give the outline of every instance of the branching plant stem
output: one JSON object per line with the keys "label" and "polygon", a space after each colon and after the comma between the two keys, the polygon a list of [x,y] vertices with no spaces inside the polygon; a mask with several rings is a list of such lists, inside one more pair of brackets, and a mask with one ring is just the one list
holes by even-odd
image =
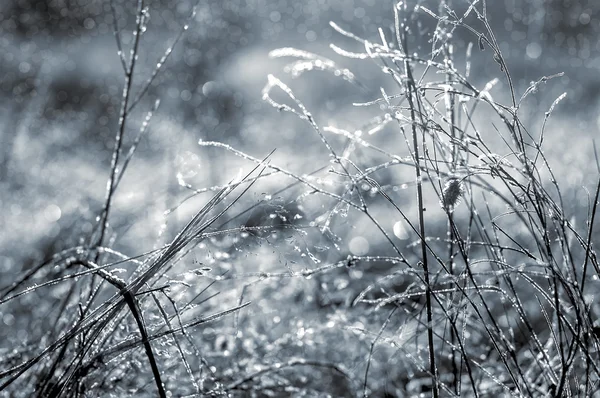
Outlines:
{"label": "branching plant stem", "polygon": [[[425,239],[425,227],[422,182],[419,152],[417,125],[417,121],[415,109],[419,101],[411,66],[408,60],[404,60],[404,64],[406,75],[406,96],[408,100],[410,109],[413,146],[413,156],[415,164],[417,200],[418,204],[419,226],[422,263],[426,288],[426,304],[427,330],[429,354],[429,368],[432,379],[432,389],[434,398],[438,398],[439,394],[439,390],[435,357],[435,352],[433,326],[432,295],[428,262],[428,254],[427,245]],[[403,47],[406,49],[406,39]]]}
{"label": "branching plant stem", "polygon": [[[97,239],[91,247],[101,246],[108,226],[108,218],[115,189],[114,188],[118,171],[118,165],[121,152],[123,137],[126,130],[127,121],[129,114],[129,103],[132,90],[133,81],[133,77],[138,57],[140,40],[145,22],[144,9],[144,0],[138,0],[136,14],[136,28],[134,34],[134,41],[130,57],[129,65],[125,71],[125,81],[122,96],[118,130],[115,137],[115,142],[111,160],[110,173],[109,179],[107,183],[105,200],[104,205],[99,222],[99,233]],[[120,43],[120,38],[116,40]]]}

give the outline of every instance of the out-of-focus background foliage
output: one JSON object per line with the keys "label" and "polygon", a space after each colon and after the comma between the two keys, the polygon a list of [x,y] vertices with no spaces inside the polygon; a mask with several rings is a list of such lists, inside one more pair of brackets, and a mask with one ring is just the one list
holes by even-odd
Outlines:
{"label": "out-of-focus background foliage", "polygon": [[[277,147],[276,157],[294,166],[321,154],[314,137],[289,116],[279,115],[261,100],[260,92],[268,73],[282,75],[282,61],[267,58],[268,51],[280,47],[294,47],[326,55],[351,68],[375,96],[385,77],[375,69],[353,70],[352,63],[335,56],[328,48],[329,43],[343,41],[328,24],[331,20],[361,36],[376,37],[378,27],[389,28],[393,21],[391,0],[237,1],[199,1],[197,14],[184,38],[177,44],[165,69],[156,80],[137,115],[139,121],[157,97],[162,104],[116,199],[124,217],[114,222],[129,227],[125,234],[132,244],[151,232],[146,223],[160,223],[162,211],[176,204],[183,188],[177,185],[176,175],[179,171],[195,187],[216,185],[229,179],[238,171],[231,159],[196,145],[198,139],[219,140],[259,156]],[[1,194],[0,271],[8,274],[88,234],[101,206],[118,115],[123,79],[113,34],[113,18],[108,0],[4,0],[0,5],[0,117],[1,123],[0,168]],[[598,131],[598,102],[600,58],[600,5],[593,1],[508,0],[488,2],[489,15],[519,92],[541,76],[564,71],[566,76],[549,84],[544,90],[544,107],[563,91],[568,92],[550,129],[558,152],[575,184],[583,184],[590,140]],[[151,19],[142,41],[136,85],[141,85],[188,18],[194,1],[147,1]],[[357,127],[364,115],[338,106],[365,99],[364,92],[316,74],[299,82],[286,81],[322,122],[338,120]],[[472,75],[475,82],[484,82],[500,75],[490,52],[474,51]],[[134,2],[116,0],[117,13],[126,49],[132,40]],[[468,41],[477,41],[468,31],[458,29],[457,57],[461,59]],[[537,99],[532,97],[529,108],[532,125],[541,121]],[[423,15],[422,48],[435,22]],[[132,124],[127,136],[130,141],[138,128]],[[464,9],[466,2],[454,1],[456,9]],[[437,1],[424,2],[435,11]]]}
{"label": "out-of-focus background foliage", "polygon": [[[199,188],[225,184],[250,165],[222,151],[198,146],[198,139],[221,141],[261,159],[276,148],[272,161],[302,175],[317,158],[322,166],[328,154],[313,131],[288,114],[278,113],[260,98],[269,72],[283,79],[314,114],[318,123],[356,130],[375,114],[348,104],[371,100],[380,95],[380,87],[392,87],[375,63],[355,63],[334,54],[329,48],[331,41],[349,48],[357,45],[336,33],[329,25],[329,20],[356,34],[376,40],[379,26],[389,33],[393,23],[392,0],[205,0],[198,2],[196,18],[188,20],[195,0],[148,0],[150,21],[143,36],[133,91],[141,87],[185,23],[191,24],[129,123],[124,144],[129,147],[146,113],[158,98],[162,102],[117,193],[111,223],[117,248],[132,254],[148,250],[175,233],[199,202],[193,202],[167,218],[163,213],[181,202],[191,191],[183,185]],[[113,24],[118,23],[126,52],[131,46],[136,1],[115,0],[117,21],[113,17],[108,0],[1,0],[0,11],[0,281],[9,281],[16,273],[66,247],[88,239],[102,206],[121,99],[123,74],[113,34]],[[567,92],[548,127],[546,149],[562,180],[573,188],[575,200],[593,171],[591,141],[599,129],[598,94],[600,87],[600,3],[592,0],[488,0],[488,14],[519,94],[535,79],[563,71],[565,75],[542,86],[541,93],[528,98],[521,115],[532,131],[537,132],[549,105],[563,92]],[[364,90],[317,72],[294,79],[283,71],[285,61],[268,57],[269,51],[281,47],[294,47],[324,55],[355,72]],[[464,66],[467,43],[474,42],[470,80],[481,88],[496,76],[502,81],[491,91],[495,98],[509,98],[506,84],[490,50],[479,51],[476,37],[462,28],[455,32],[456,63]],[[421,13],[421,34],[413,38],[414,51],[426,54],[435,20]],[[0,312],[0,342],[7,327],[14,326],[15,316]],[[392,139],[392,131],[384,130],[375,138],[384,144]],[[469,6],[466,1],[453,0],[453,5],[459,12]],[[274,180],[260,187],[266,192],[280,188]],[[436,11],[439,2],[430,0],[421,3]]]}

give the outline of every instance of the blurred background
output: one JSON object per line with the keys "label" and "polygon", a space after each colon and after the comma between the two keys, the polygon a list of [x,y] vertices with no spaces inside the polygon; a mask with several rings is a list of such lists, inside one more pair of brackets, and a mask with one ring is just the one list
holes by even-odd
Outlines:
{"label": "blurred background", "polygon": [[[223,151],[198,147],[197,140],[218,140],[260,158],[276,148],[274,159],[301,174],[314,158],[326,156],[317,136],[292,116],[278,113],[260,98],[269,72],[283,79],[315,115],[318,123],[353,130],[375,115],[372,110],[354,109],[350,103],[376,99],[380,88],[391,84],[374,63],[356,62],[336,56],[328,47],[331,41],[351,51],[361,48],[332,30],[329,20],[360,36],[377,41],[379,26],[389,33],[393,23],[392,0],[310,0],[298,2],[282,0],[200,1],[194,20],[188,21],[194,1],[148,0],[150,20],[142,41],[134,88],[141,87],[185,23],[190,25],[128,125],[125,148],[130,144],[147,112],[158,97],[162,102],[117,195],[112,226],[121,231],[123,244],[135,244],[158,233],[154,226],[162,224],[163,212],[178,203],[190,190],[178,183],[177,174],[194,188],[209,187],[229,181],[243,164]],[[120,106],[123,76],[113,33],[114,20],[108,0],[5,0],[0,3],[0,141],[0,274],[7,275],[89,235],[102,204]],[[520,95],[533,79],[565,71],[565,75],[542,86],[543,94],[529,97],[521,115],[532,131],[536,131],[550,103],[563,92],[567,93],[549,125],[547,148],[558,156],[562,165],[571,165],[566,172],[574,186],[584,186],[592,139],[597,135],[598,120],[600,3],[590,0],[506,0],[488,2],[488,15]],[[352,70],[367,91],[318,72],[294,80],[283,72],[284,60],[268,58],[268,52],[278,47],[293,47],[321,54]],[[463,28],[456,31],[455,52],[459,70],[463,70],[467,43],[475,42],[470,79],[479,87],[497,76],[502,82],[491,93],[508,100],[505,81],[490,51],[478,51],[477,38]],[[126,55],[133,40],[135,2],[115,0],[116,13]],[[432,17],[420,14],[421,35],[415,35],[415,51],[427,54],[429,35],[436,24]],[[466,1],[453,1],[458,12],[466,10]],[[436,12],[438,1],[420,2]]]}

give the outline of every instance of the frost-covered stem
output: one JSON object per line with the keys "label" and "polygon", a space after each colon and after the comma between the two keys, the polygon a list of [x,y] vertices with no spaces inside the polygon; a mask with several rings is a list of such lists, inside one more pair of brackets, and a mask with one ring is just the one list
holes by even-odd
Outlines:
{"label": "frost-covered stem", "polygon": [[127,112],[131,112],[146,94],[157,76],[162,69],[172,53],[173,49],[178,43],[189,28],[191,21],[193,21],[196,15],[196,10],[199,0],[198,0],[195,6],[193,7],[188,19],[181,28],[173,43],[169,46],[157,63],[151,75],[136,96],[130,103],[129,107],[127,108]]}
{"label": "frost-covered stem", "polygon": [[154,105],[152,109],[148,112],[144,121],[128,152],[123,162],[122,166],[114,184],[113,190],[116,190],[123,176],[125,171],[135,152],[138,147],[140,142],[142,138],[146,133],[150,124],[150,122],[154,114],[157,110],[160,104],[160,100],[156,100]]}
{"label": "frost-covered stem", "polygon": [[596,189],[590,218],[589,217],[588,232],[585,247],[585,254],[583,268],[582,272],[581,287],[580,291],[583,293],[584,291],[588,265],[590,259],[592,255],[596,256],[592,251],[592,241],[593,227],[597,212],[598,206],[598,200],[600,196],[600,177],[596,185]]}
{"label": "frost-covered stem", "polygon": [[[99,222],[100,232],[94,246],[101,246],[108,226],[108,218],[114,192],[122,174],[117,179],[119,159],[128,116],[131,109],[129,105],[132,89],[134,72],[138,56],[140,39],[143,32],[145,23],[144,0],[138,0],[136,14],[136,28],[134,32],[134,42],[131,49],[129,66],[125,65],[125,78],[119,120],[119,126],[115,138],[115,142],[111,160],[110,175],[107,184],[105,202]],[[152,349],[143,319],[133,293],[122,285],[121,292],[139,328],[145,350],[157,387],[159,397],[164,398],[166,394]],[[146,130],[147,122],[142,127],[140,135]],[[119,47],[119,56],[123,62],[122,51]],[[145,121],[149,122],[153,110]],[[135,142],[131,156],[137,146],[137,142]],[[125,167],[129,159],[127,157]]]}
{"label": "frost-covered stem", "polygon": [[156,359],[151,346],[149,337],[144,323],[142,314],[140,310],[135,297],[135,293],[129,290],[125,281],[115,276],[111,273],[105,270],[100,268],[92,262],[81,260],[75,260],[73,264],[80,264],[91,270],[95,270],[97,274],[114,286],[119,289],[135,320],[140,331],[141,338],[157,387],[159,397],[166,398],[166,393],[161,378]]}
{"label": "frost-covered stem", "polygon": [[108,226],[108,218],[114,191],[114,187],[118,170],[118,163],[121,150],[123,136],[125,132],[127,118],[129,114],[128,107],[133,80],[133,75],[135,68],[138,55],[139,45],[144,23],[144,0],[138,0],[136,15],[137,13],[136,28],[134,35],[134,42],[131,51],[130,63],[125,73],[125,80],[122,97],[122,101],[119,119],[119,127],[115,139],[115,143],[111,161],[110,176],[107,185],[104,207],[99,221],[100,231],[97,241],[95,242],[95,246],[101,246],[103,241],[105,233]]}
{"label": "frost-covered stem", "polygon": [[[458,162],[458,145],[456,141],[455,114],[455,94],[449,90],[446,94],[446,115],[450,132],[451,140],[451,152],[450,173],[454,175]],[[447,228],[448,246],[448,267],[451,275],[454,275],[454,248],[453,226],[454,222],[453,217],[453,212],[448,212]],[[451,358],[452,372],[454,377],[453,382],[454,392],[460,396],[460,371],[457,364],[456,351],[452,349]],[[447,43],[443,43],[445,61],[448,65],[449,69],[453,68],[453,53],[451,45]],[[445,8],[451,9],[451,0],[442,0],[440,3],[440,16]],[[457,335],[454,328],[450,328],[450,341],[453,346],[456,346]],[[448,87],[452,87],[453,78],[452,74],[449,70],[445,76],[445,80]],[[449,320],[452,324],[457,321],[458,313]]]}
{"label": "frost-covered stem", "polygon": [[439,394],[438,387],[433,334],[432,294],[427,256],[427,244],[425,240],[425,229],[423,199],[421,169],[419,158],[417,123],[413,95],[418,96],[413,75],[409,61],[406,59],[404,63],[406,74],[406,96],[409,103],[413,144],[413,156],[415,164],[417,200],[418,201],[419,229],[421,248],[422,263],[426,288],[426,304],[427,326],[430,371],[432,379],[433,398],[438,398]]}
{"label": "frost-covered stem", "polygon": [[151,346],[149,337],[145,326],[143,320],[141,312],[138,306],[133,293],[125,290],[123,296],[133,315],[141,334],[142,341],[157,387],[159,397],[163,398],[167,397],[161,378],[160,372]]}

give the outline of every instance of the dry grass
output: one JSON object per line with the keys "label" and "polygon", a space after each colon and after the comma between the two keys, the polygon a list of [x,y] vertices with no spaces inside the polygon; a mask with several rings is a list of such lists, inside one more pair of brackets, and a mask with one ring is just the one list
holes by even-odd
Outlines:
{"label": "dry grass", "polygon": [[[203,204],[166,244],[135,255],[116,251],[110,237],[114,194],[160,103],[149,110],[128,152],[122,146],[124,134],[131,129],[129,117],[169,58],[169,48],[139,93],[132,90],[139,42],[135,39],[128,60],[120,40],[120,26],[115,29],[124,75],[124,91],[105,198],[93,233],[86,241],[28,269],[0,289],[0,309],[20,318],[15,330],[28,330],[30,337],[23,346],[0,346],[0,389],[12,396],[316,396],[492,396],[589,397],[600,392],[598,305],[594,301],[600,270],[593,244],[598,236],[594,229],[600,183],[588,194],[584,225],[577,225],[544,150],[545,129],[563,95],[535,122],[520,119],[521,105],[555,76],[542,77],[522,94],[516,93],[507,64],[488,21],[485,0],[465,8],[459,15],[442,1],[438,10],[396,4],[394,29],[380,29],[378,38],[362,38],[331,23],[349,48],[331,45],[331,50],[350,64],[368,62],[389,78],[389,87],[371,88],[349,69],[326,57],[291,48],[276,49],[270,56],[293,58],[286,70],[296,79],[313,70],[329,74],[363,93],[366,101],[347,105],[373,115],[364,126],[322,125],[283,79],[270,75],[262,98],[274,107],[304,121],[329,155],[309,170],[297,171],[272,160],[273,153],[258,155],[244,153],[225,142],[199,141],[200,148],[211,147],[249,164],[250,171],[219,186],[195,190],[179,205]],[[470,82],[471,50],[485,51],[498,66],[498,75],[481,89]],[[421,18],[437,24],[426,54],[416,54],[412,47]],[[457,28],[471,32],[474,46],[454,48],[453,36]],[[494,87],[501,80],[509,87],[508,105],[494,100]],[[137,39],[147,23],[143,0],[138,0]],[[539,133],[528,130],[528,122],[542,124]]]}

